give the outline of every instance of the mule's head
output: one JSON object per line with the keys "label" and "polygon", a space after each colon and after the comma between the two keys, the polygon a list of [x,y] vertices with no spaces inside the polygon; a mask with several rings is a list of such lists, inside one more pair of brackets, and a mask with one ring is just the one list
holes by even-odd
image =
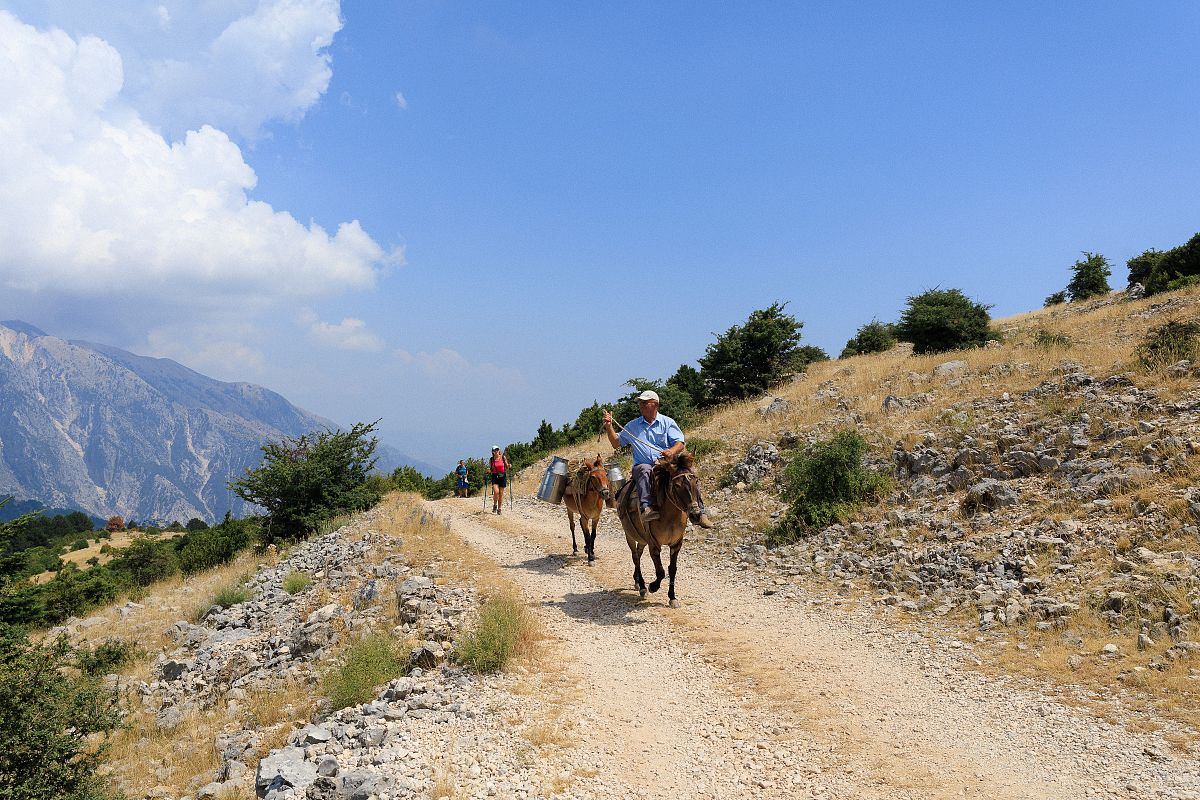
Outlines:
{"label": "mule's head", "polygon": [[592,463],[590,469],[589,484],[595,483],[594,487],[606,501],[611,499],[612,495],[611,490],[611,486],[604,465],[603,459],[599,453],[596,458]]}
{"label": "mule's head", "polygon": [[686,451],[682,451],[671,459],[669,466],[672,473],[670,488],[670,493],[673,500],[678,507],[686,512],[690,520],[694,523],[698,523],[702,513],[698,477],[695,472],[695,457]]}

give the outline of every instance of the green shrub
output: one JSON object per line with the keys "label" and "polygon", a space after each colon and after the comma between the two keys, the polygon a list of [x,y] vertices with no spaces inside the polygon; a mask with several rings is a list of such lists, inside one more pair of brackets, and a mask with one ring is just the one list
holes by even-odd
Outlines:
{"label": "green shrub", "polygon": [[89,548],[89,543],[87,539],[79,539],[74,541],[70,547],[70,551],[77,551]]}
{"label": "green shrub", "polygon": [[1130,269],[1130,280],[1133,281],[1135,275],[1144,276],[1144,284],[1148,294],[1152,294],[1184,287],[1190,284],[1188,277],[1200,275],[1200,232],[1183,245],[1161,252],[1151,250],[1144,253],[1128,262]]}
{"label": "green shrub", "polygon": [[935,353],[981,346],[997,336],[989,329],[990,319],[987,306],[974,302],[957,289],[941,290],[933,289],[907,299],[907,305],[897,326],[897,335],[901,340],[913,343],[915,354]]}
{"label": "green shrub", "polygon": [[1186,359],[1194,363],[1200,360],[1200,322],[1173,320],[1151,329],[1143,339],[1136,352],[1140,363],[1147,369],[1160,369]]}
{"label": "green shrub", "polygon": [[1044,302],[1044,307],[1049,307],[1065,303],[1067,301],[1066,290],[1062,291],[1059,291],[1047,296]]}
{"label": "green shrub", "polygon": [[692,454],[698,458],[720,451],[724,448],[724,444],[721,440],[696,437],[688,437],[686,440],[686,449]]}
{"label": "green shrub", "polygon": [[322,693],[331,700],[333,711],[371,701],[375,696],[377,687],[404,674],[407,668],[407,659],[398,651],[397,644],[391,637],[383,634],[373,634],[359,641],[349,648],[337,666],[325,673],[322,682]]}
{"label": "green shrub", "polygon": [[1075,344],[1071,338],[1063,334],[1049,331],[1045,329],[1038,329],[1035,333],[1033,339],[1034,346],[1045,349],[1067,348]]}
{"label": "green shrub", "polygon": [[114,571],[127,575],[132,585],[145,587],[176,574],[180,570],[172,542],[154,542],[145,537],[138,537],[127,547],[119,551],[118,556],[107,565]]}
{"label": "green shrub", "polygon": [[293,571],[284,578],[283,583],[283,589],[288,593],[293,595],[302,591],[312,584],[312,577],[306,573],[298,571]]}
{"label": "green shrub", "polygon": [[1111,289],[1106,279],[1111,275],[1111,269],[1109,263],[1105,257],[1097,253],[1083,252],[1084,259],[1075,262],[1072,267],[1073,276],[1066,289],[1071,301],[1074,302],[1109,293]]}
{"label": "green shrub", "polygon": [[796,453],[785,467],[783,497],[792,505],[779,522],[768,534],[768,541],[773,544],[791,542],[806,532],[849,519],[864,502],[876,499],[886,493],[892,482],[889,477],[866,469],[861,462],[867,448],[865,440],[854,430],[842,430],[829,439],[815,442]]}
{"label": "green shrub", "polygon": [[501,671],[517,653],[533,639],[533,622],[525,606],[514,596],[502,595],[491,599],[483,605],[476,628],[463,638],[454,653],[454,659],[477,673],[491,673]]}
{"label": "green shrub", "polygon": [[117,639],[106,639],[92,648],[85,644],[79,646],[77,654],[78,667],[84,675],[95,677],[117,672],[124,666],[142,658],[147,654],[133,642]]}
{"label": "green shrub", "polygon": [[880,323],[875,319],[859,328],[854,337],[849,340],[838,358],[847,358],[857,355],[884,352],[892,348],[897,343],[894,324]]}
{"label": "green shrub", "polygon": [[117,693],[86,676],[74,679],[69,669],[78,667],[76,657],[65,637],[43,644],[31,642],[18,630],[0,625],[0,797],[16,800],[101,800],[114,797],[94,774],[103,761],[107,750],[107,738],[121,723]]}
{"label": "green shrub", "polygon": [[176,540],[179,564],[182,571],[188,575],[227,563],[233,559],[253,542],[258,530],[258,522],[254,519],[234,520],[230,519],[212,528],[191,528],[190,532]]}

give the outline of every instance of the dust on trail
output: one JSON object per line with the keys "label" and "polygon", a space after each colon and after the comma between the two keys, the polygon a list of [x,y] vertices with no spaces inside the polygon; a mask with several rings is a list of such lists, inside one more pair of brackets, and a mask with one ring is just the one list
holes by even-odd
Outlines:
{"label": "dust on trail", "polygon": [[[632,588],[632,562],[617,522],[607,513],[601,527],[595,565],[570,555],[570,535],[562,510],[523,498],[501,516],[484,513],[475,501],[453,500],[429,504],[466,543],[496,560],[536,609],[543,625],[557,640],[581,687],[573,713],[580,724],[578,748],[616,796],[742,797],[913,798],[1200,798],[1200,768],[1194,760],[1153,763],[1145,752],[1162,753],[1162,742],[1101,723],[1036,694],[951,668],[902,634],[863,629],[848,616],[814,611],[802,599],[768,596],[748,585],[746,573],[721,564],[699,564],[700,556],[683,547],[677,583],[682,609],[666,608],[666,586],[643,602]],[[654,570],[645,556],[643,570]]]}

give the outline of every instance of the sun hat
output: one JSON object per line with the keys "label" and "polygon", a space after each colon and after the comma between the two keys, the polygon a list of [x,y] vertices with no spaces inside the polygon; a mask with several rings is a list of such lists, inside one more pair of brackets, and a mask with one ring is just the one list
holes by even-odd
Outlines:
{"label": "sun hat", "polygon": [[657,393],[651,390],[647,390],[639,394],[637,398],[638,401],[647,401],[652,400],[660,403],[660,399]]}

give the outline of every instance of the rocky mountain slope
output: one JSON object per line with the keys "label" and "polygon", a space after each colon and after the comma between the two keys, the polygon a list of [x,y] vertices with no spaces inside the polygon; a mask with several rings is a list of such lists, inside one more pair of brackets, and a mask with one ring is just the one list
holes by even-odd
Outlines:
{"label": "rocky mountain slope", "polygon": [[[267,440],[297,435],[337,425],[295,406],[276,393],[248,383],[226,383],[209,378],[171,360],[143,357],[109,346],[53,337],[24,322],[0,322],[0,493],[53,506],[75,507],[104,518],[114,514],[141,521],[186,520],[195,516],[211,521],[229,512],[244,514],[244,502],[226,489],[226,482],[261,462],[260,446]],[[393,451],[387,454],[388,468],[404,457]]]}

